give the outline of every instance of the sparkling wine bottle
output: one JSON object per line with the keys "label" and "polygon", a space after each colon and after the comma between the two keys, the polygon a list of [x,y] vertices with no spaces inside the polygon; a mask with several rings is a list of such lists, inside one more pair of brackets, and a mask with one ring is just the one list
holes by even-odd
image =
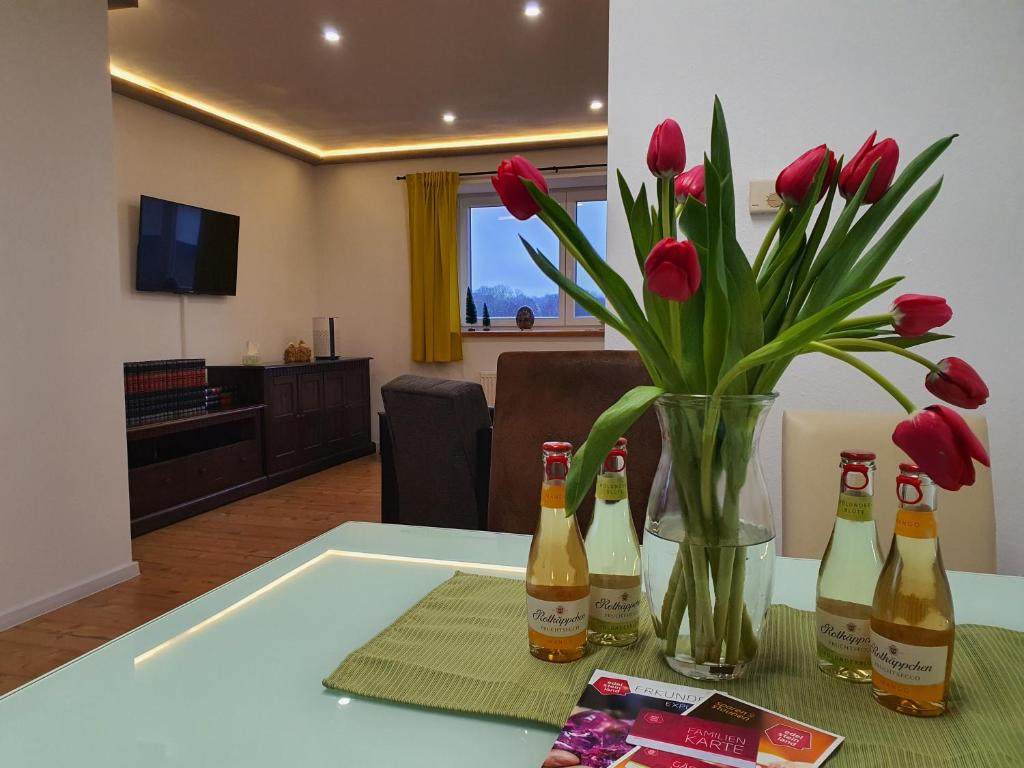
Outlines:
{"label": "sparkling wine bottle", "polygon": [[816,599],[816,632],[818,665],[821,670],[843,680],[866,683],[871,681],[870,620],[875,585],[882,568],[882,560],[873,513],[873,480],[875,469],[875,453],[844,450],[841,454],[839,499],[834,527],[819,568]]}
{"label": "sparkling wine bottle", "polygon": [[626,477],[627,443],[626,438],[620,438],[600,469],[596,482],[594,515],[585,539],[585,545],[590,571],[590,609],[588,635],[590,642],[602,645],[626,646],[637,641],[641,599],[640,552],[629,506]]}
{"label": "sparkling wine bottle", "polygon": [[590,589],[587,556],[575,516],[567,516],[565,508],[565,479],[570,466],[572,447],[568,442],[547,442],[543,444],[544,477],[541,494],[541,509],[528,560],[526,579],[529,646],[531,654],[540,659],[555,662],[573,661],[582,657],[586,650]]}
{"label": "sparkling wine bottle", "polygon": [[896,493],[900,502],[892,545],[875,591],[871,620],[873,693],[876,700],[888,709],[914,716],[937,716],[945,711],[953,654],[955,628],[952,599],[940,552],[935,514],[936,504],[936,485],[914,464],[901,464]]}

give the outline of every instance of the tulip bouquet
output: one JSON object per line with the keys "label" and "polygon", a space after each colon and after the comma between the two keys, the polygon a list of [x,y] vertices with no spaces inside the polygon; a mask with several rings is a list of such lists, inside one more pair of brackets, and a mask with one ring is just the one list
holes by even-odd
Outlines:
{"label": "tulip bouquet", "polygon": [[942,404],[921,409],[857,353],[891,353],[926,368],[926,390],[950,404],[971,409],[985,403],[989,391],[977,373],[962,359],[951,357],[935,363],[912,349],[947,336],[933,332],[950,320],[952,312],[942,297],[913,294],[898,295],[886,313],[858,315],[858,309],[897,286],[902,277],[879,278],[896,250],[939,193],[941,178],[919,193],[892,219],[898,206],[956,136],[944,137],[925,149],[896,175],[899,153],[896,141],[871,135],[847,164],[824,144],[808,150],[777,175],[776,190],[783,202],[752,260],[737,241],[734,186],[728,137],[721,103],[715,99],[709,154],[687,171],[683,132],[674,120],[665,120],[653,131],[646,162],[656,181],[653,201],[644,184],[635,195],[619,172],[618,184],[643,285],[640,299],[599,255],[560,205],[550,198],[544,177],[521,156],[503,161],[492,181],[509,212],[522,220],[538,215],[603,292],[607,305],[582,290],[525,239],[522,244],[538,267],[575,301],[633,343],[650,373],[652,385],[633,388],[597,419],[585,444],[577,452],[567,483],[567,508],[574,512],[616,439],[655,402],[677,395],[702,396],[705,403],[700,417],[662,418],[662,428],[677,455],[669,483],[674,484],[687,526],[660,609],[654,605],[655,624],[670,656],[680,639],[683,614],[689,615],[688,652],[697,662],[715,664],[752,658],[757,641],[744,600],[744,561],[728,548],[742,543],[740,488],[746,479],[757,418],[754,407],[722,409],[726,399],[771,395],[790,363],[799,355],[822,354],[841,361],[877,383],[911,414],[893,432],[893,441],[942,487],[951,491],[974,482],[974,461],[989,465],[984,448],[957,412]]}

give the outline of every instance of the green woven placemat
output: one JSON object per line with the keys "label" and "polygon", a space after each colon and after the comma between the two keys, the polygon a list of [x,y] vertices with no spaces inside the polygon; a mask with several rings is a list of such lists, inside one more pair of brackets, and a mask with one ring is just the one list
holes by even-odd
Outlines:
{"label": "green woven placemat", "polygon": [[[531,657],[526,648],[525,593],[522,581],[457,573],[361,648],[350,654],[323,682],[326,687],[364,696],[455,712],[508,717],[561,727],[595,668],[692,686],[699,684],[672,671],[660,657],[648,614],[642,610],[641,639],[629,649],[600,648],[573,664],[550,664]],[[976,625],[962,625],[957,630],[950,710],[939,718],[917,719],[892,713],[873,702],[869,687],[830,679],[816,669],[812,613],[778,605],[772,606],[758,659],[741,680],[709,685],[778,712],[843,735],[847,740],[829,764],[832,768],[970,766],[1021,768],[1024,756],[1024,633]]]}

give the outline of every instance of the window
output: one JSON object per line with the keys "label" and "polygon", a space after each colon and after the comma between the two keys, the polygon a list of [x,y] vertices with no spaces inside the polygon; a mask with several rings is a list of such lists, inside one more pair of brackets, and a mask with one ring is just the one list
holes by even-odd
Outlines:
{"label": "window", "polygon": [[[536,267],[520,241],[520,236],[527,240],[564,274],[603,304],[604,299],[594,282],[582,268],[577,272],[575,259],[567,253],[553,233],[536,216],[525,222],[512,217],[494,194],[466,194],[460,196],[460,275],[462,296],[471,289],[480,318],[486,303],[493,326],[515,326],[515,314],[521,306],[528,306],[533,310],[537,326],[598,326],[599,321],[564,293]],[[605,259],[607,214],[606,192],[604,186],[552,190],[550,195],[566,209],[601,257]]]}

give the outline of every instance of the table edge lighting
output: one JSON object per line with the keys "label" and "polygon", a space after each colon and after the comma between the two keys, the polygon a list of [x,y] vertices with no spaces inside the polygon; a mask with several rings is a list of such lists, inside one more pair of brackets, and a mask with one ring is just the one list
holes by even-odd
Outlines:
{"label": "table edge lighting", "polygon": [[277,587],[326,558],[335,557],[363,560],[393,562],[408,564],[458,568],[509,574],[525,575],[525,567],[501,565],[442,559],[383,554],[357,551],[329,549],[294,568],[200,622],[135,657],[134,665],[138,666],[187,637],[195,634]]}

